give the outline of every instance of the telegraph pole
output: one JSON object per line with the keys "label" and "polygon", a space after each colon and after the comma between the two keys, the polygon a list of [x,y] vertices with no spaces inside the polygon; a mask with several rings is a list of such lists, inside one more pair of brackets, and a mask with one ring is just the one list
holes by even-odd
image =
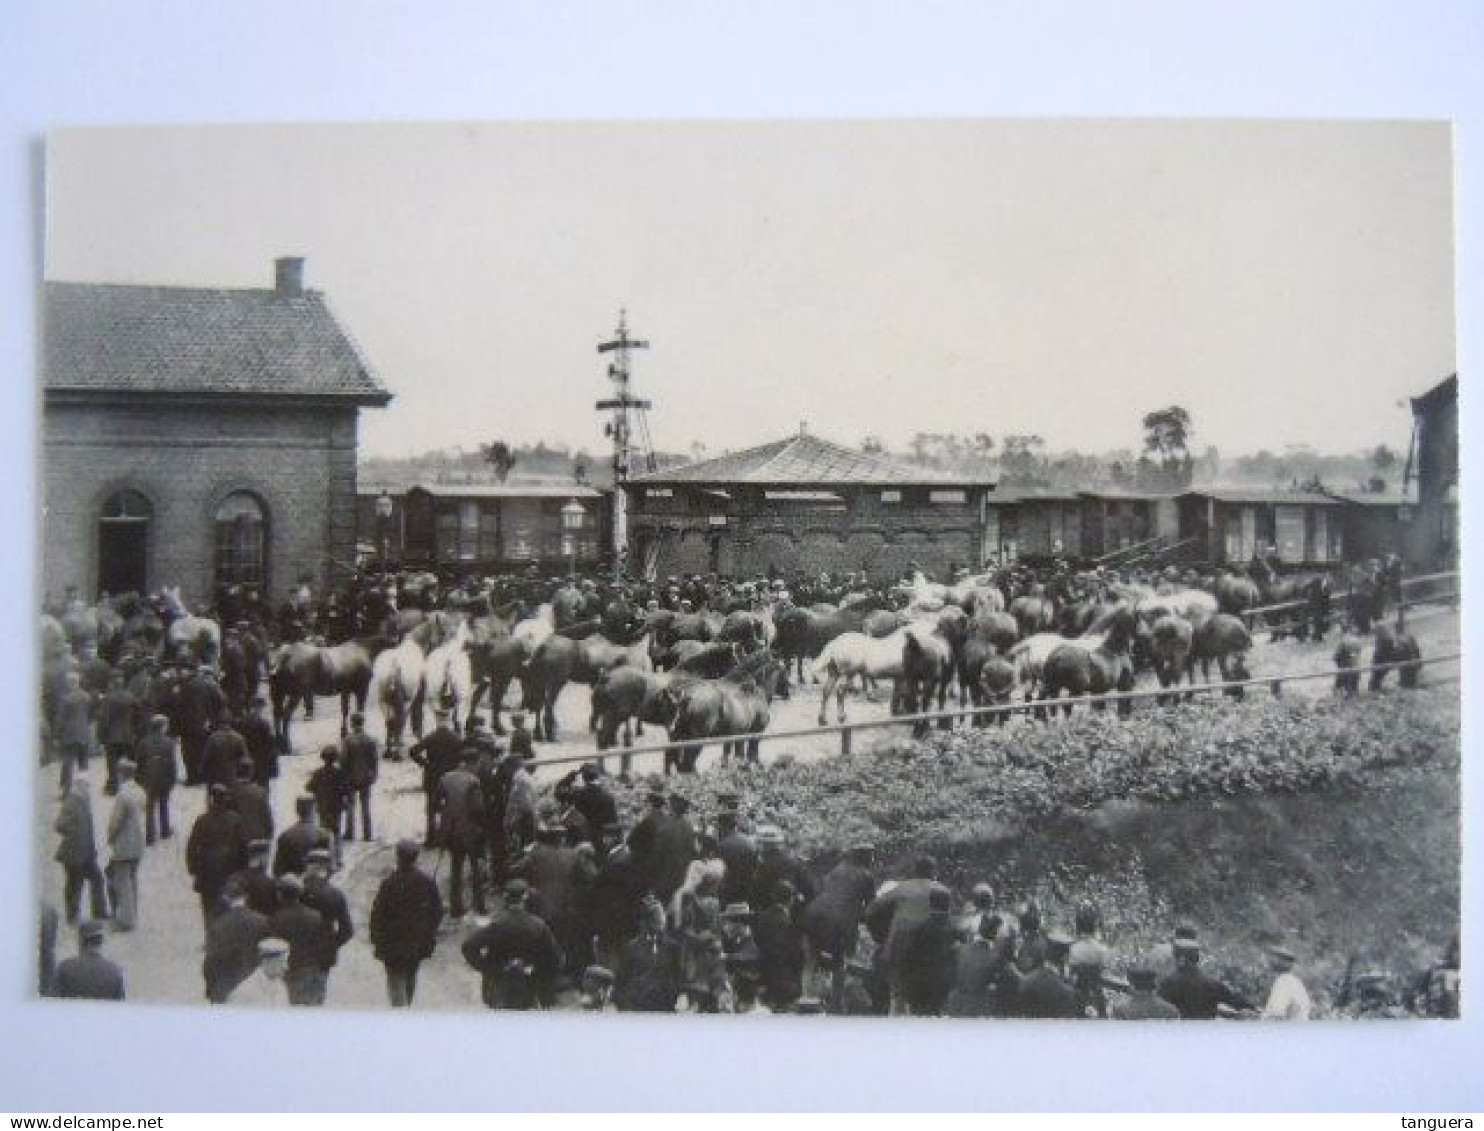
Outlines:
{"label": "telegraph pole", "polygon": [[636,419],[643,428],[643,413],[652,406],[649,401],[634,396],[631,392],[630,350],[649,349],[649,342],[629,337],[625,310],[621,310],[615,339],[597,345],[599,354],[612,353],[607,375],[615,384],[615,396],[596,402],[597,411],[611,411],[612,418],[605,427],[605,432],[613,440],[613,548],[615,582],[622,579],[628,543],[625,485],[629,477],[634,446],[633,428]]}

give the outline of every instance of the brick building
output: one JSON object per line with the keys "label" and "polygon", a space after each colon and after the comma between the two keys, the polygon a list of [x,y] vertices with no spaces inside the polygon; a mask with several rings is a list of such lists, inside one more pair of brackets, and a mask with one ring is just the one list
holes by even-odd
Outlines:
{"label": "brick building", "polygon": [[43,594],[58,595],[71,585],[87,596],[177,585],[190,602],[210,601],[218,584],[256,585],[272,596],[282,595],[305,574],[322,584],[355,561],[357,415],[362,407],[385,405],[391,398],[333,316],[322,293],[304,289],[302,259],[278,259],[274,287],[259,289],[196,288],[53,282],[45,284],[42,337],[43,423]]}
{"label": "brick building", "polygon": [[726,456],[638,476],[627,485],[632,562],[636,571],[653,576],[706,572],[748,577],[769,571],[864,571],[881,580],[898,577],[912,561],[941,577],[955,566],[980,567],[995,549],[986,542],[986,499],[995,487],[992,481],[942,474],[880,455],[851,450],[802,432],[796,436]]}

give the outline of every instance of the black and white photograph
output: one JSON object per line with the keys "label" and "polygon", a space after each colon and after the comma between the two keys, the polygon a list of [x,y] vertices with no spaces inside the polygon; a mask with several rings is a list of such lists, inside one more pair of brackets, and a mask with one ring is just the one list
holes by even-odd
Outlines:
{"label": "black and white photograph", "polygon": [[1455,338],[1453,136],[1444,120],[948,119],[376,123],[62,128],[45,138],[37,396],[39,637],[32,839],[37,898],[28,933],[35,996],[194,1007],[193,1026],[234,1008],[436,1012],[533,1011],[846,1016],[904,1026],[1022,1021],[1352,1022],[1458,1018],[1461,994],[1459,369]]}

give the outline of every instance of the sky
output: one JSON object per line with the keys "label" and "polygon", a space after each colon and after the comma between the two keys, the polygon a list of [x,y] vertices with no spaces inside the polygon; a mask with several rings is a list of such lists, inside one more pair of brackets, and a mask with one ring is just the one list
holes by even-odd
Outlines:
{"label": "sky", "polygon": [[47,141],[45,275],[53,280],[239,287],[271,286],[275,256],[304,255],[307,286],[321,290],[395,401],[362,414],[362,454],[388,457],[503,439],[605,449],[595,401],[611,392],[596,345],[612,333],[621,307],[650,350],[635,357],[635,390],[654,401],[650,427],[658,449],[718,453],[770,441],[800,428],[851,445],[872,434],[899,448],[916,432],[1038,433],[1053,450],[1138,447],[1145,412],[1178,403],[1193,416],[1192,448],[1236,453],[1303,443],[1331,453],[1409,442],[1408,398],[1455,371],[1451,133],[1443,122],[948,119],[911,121],[532,123],[107,128],[56,131]]}

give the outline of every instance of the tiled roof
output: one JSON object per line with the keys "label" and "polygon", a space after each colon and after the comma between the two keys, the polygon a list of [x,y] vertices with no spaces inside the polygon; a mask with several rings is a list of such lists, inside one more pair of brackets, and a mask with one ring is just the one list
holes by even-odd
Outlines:
{"label": "tiled roof", "polygon": [[340,398],[364,404],[384,404],[391,398],[337,322],[320,292],[307,291],[291,296],[269,289],[224,289],[52,282],[45,284],[43,339],[43,378],[46,391],[114,393],[280,395]]}
{"label": "tiled roof", "polygon": [[1331,497],[1349,504],[1372,507],[1395,508],[1405,505],[1412,501],[1401,495],[1390,493],[1372,493],[1355,491],[1353,492],[1327,492]]}
{"label": "tiled roof", "polygon": [[666,469],[634,477],[633,483],[652,485],[681,484],[747,484],[764,485],[873,484],[990,485],[995,481],[989,476],[977,479],[940,472],[881,455],[870,454],[838,445],[803,432],[780,441],[688,465]]}
{"label": "tiled roof", "polygon": [[1210,487],[1185,492],[1181,497],[1196,496],[1211,498],[1223,503],[1260,505],[1264,504],[1285,505],[1318,505],[1337,506],[1341,501],[1323,493],[1235,487],[1231,488]]}

